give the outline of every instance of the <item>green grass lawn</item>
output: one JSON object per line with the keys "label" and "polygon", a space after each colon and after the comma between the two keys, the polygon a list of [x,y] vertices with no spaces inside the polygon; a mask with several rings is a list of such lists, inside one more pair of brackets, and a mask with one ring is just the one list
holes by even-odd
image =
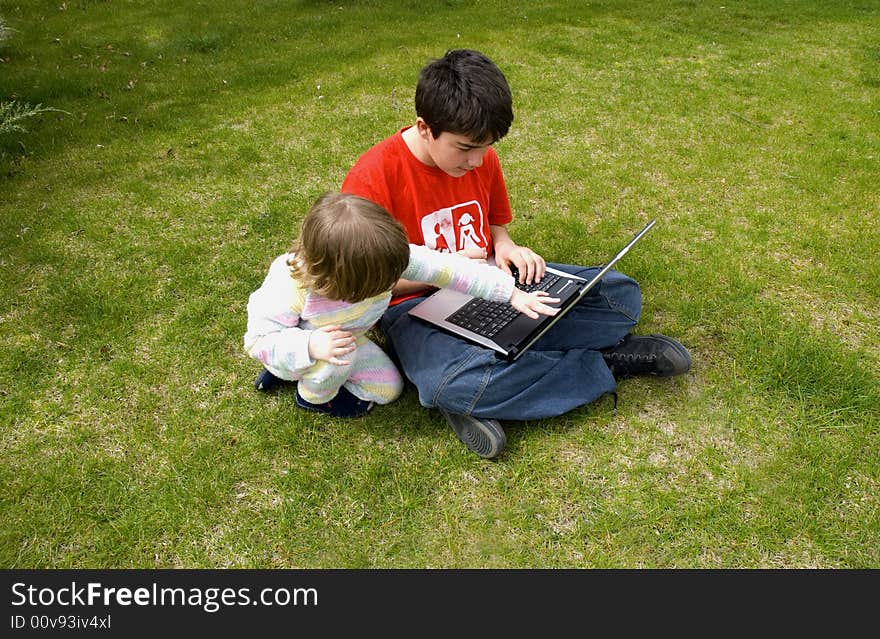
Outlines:
{"label": "green grass lawn", "polygon": [[[24,120],[27,131],[0,135],[0,566],[8,568],[328,567],[880,567],[880,14],[878,0],[814,1],[381,2],[25,0],[0,7],[7,29],[0,45],[0,100],[56,109]],[[336,188],[360,152],[412,120],[416,73],[427,60],[459,46],[483,50],[505,71],[514,93],[515,121],[498,146],[515,213],[511,234],[552,261],[595,265],[653,217],[659,224],[619,266],[642,284],[646,308],[638,331],[674,335],[691,349],[694,369],[683,378],[624,380],[616,413],[609,398],[551,420],[506,424],[509,448],[497,461],[482,460],[463,447],[438,412],[420,407],[415,391],[357,421],[338,420],[299,411],[290,392],[265,397],[251,387],[259,366],[242,352],[246,302],[318,193]]]}

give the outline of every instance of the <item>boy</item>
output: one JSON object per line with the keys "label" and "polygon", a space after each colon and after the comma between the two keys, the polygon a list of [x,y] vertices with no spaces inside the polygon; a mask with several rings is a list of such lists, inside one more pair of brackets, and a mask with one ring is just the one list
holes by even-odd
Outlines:
{"label": "boy", "polygon": [[[480,348],[409,317],[407,311],[428,293],[422,284],[400,280],[393,290],[394,297],[380,324],[407,378],[417,386],[421,405],[438,408],[465,444],[482,457],[492,457],[502,450],[507,438],[498,420],[526,420],[557,416],[616,390],[616,379],[643,374],[666,376],[684,374],[692,365],[688,352],[679,342],[661,335],[634,336],[630,333],[641,313],[641,292],[635,281],[612,269],[586,297],[514,363],[498,359],[491,350]],[[379,203],[404,225],[411,243],[481,259],[494,254],[497,265],[508,274],[515,265],[524,284],[542,279],[547,264],[540,255],[512,240],[505,227],[513,218],[501,166],[492,145],[506,135],[513,118],[511,93],[504,75],[486,56],[474,50],[453,50],[421,69],[415,95],[416,121],[364,153],[346,176],[341,189]],[[555,264],[555,268],[589,279],[597,269]]]}

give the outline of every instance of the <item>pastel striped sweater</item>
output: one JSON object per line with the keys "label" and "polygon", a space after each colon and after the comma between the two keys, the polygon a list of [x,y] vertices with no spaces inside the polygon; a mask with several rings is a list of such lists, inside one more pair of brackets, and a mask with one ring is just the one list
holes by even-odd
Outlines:
{"label": "pastel striped sweater", "polygon": [[[403,381],[393,362],[378,346],[365,336],[387,309],[391,296],[390,291],[354,304],[322,297],[303,287],[292,276],[288,263],[292,255],[288,253],[275,258],[260,288],[250,295],[247,307],[248,319],[244,348],[248,355],[259,361],[273,374],[283,379],[298,381],[298,391],[305,400],[314,403],[325,403],[334,397],[342,385],[360,399],[386,405],[402,393]],[[514,289],[514,279],[497,268],[454,254],[442,253],[411,243],[409,265],[400,277],[462,292],[496,301],[508,301]],[[335,324],[351,332],[356,336],[356,350],[340,358],[350,365],[339,366],[311,358],[308,351],[309,338],[313,329]]]}

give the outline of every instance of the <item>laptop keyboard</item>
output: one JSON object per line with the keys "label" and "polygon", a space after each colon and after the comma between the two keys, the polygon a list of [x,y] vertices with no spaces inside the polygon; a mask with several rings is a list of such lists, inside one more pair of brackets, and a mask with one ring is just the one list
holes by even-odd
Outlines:
{"label": "laptop keyboard", "polygon": [[[495,302],[479,298],[474,298],[461,307],[446,319],[446,321],[488,338],[494,337],[521,313],[507,302]],[[518,281],[518,274],[514,268],[513,273],[516,279],[516,287],[527,292],[533,292],[541,290],[548,290],[559,280],[560,276],[547,272],[542,280],[528,285],[522,284]]]}

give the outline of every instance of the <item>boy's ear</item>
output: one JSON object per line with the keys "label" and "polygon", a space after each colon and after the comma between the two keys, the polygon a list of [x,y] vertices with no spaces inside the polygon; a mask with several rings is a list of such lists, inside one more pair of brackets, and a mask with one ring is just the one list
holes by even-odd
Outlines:
{"label": "boy's ear", "polygon": [[430,141],[430,138],[433,138],[430,128],[422,117],[417,117],[415,125],[418,133],[420,137],[426,141]]}

